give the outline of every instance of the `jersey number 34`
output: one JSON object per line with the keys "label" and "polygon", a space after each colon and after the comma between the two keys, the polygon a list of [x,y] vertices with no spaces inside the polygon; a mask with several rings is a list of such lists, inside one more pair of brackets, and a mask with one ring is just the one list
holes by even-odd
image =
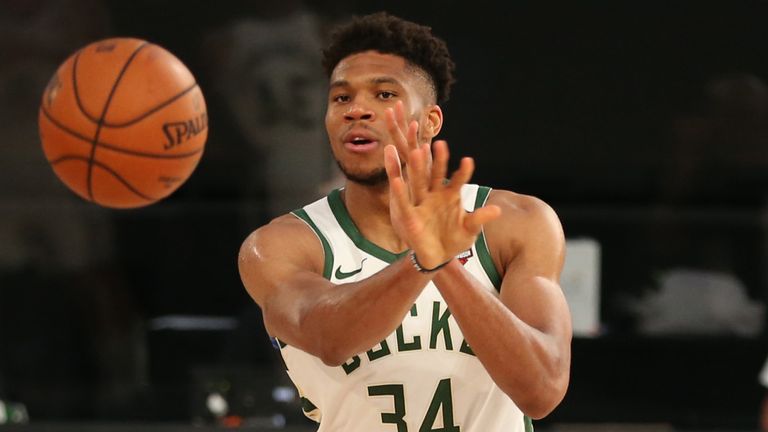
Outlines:
{"label": "jersey number 34", "polygon": [[[451,385],[450,379],[446,378],[439,382],[433,397],[418,432],[460,432],[460,427],[454,424]],[[402,383],[368,386],[368,396],[393,396],[394,412],[381,413],[381,422],[396,425],[398,432],[408,432],[408,426],[404,419],[406,412],[406,406],[404,392],[404,387]],[[437,416],[442,411],[442,427],[435,428]]]}

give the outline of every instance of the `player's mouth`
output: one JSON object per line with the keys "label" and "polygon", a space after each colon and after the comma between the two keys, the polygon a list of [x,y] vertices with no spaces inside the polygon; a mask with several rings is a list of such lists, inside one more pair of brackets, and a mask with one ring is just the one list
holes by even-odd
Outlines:
{"label": "player's mouth", "polygon": [[352,152],[361,153],[372,151],[374,149],[378,146],[379,142],[376,136],[367,131],[361,130],[352,130],[345,134],[343,138],[344,145],[347,150]]}

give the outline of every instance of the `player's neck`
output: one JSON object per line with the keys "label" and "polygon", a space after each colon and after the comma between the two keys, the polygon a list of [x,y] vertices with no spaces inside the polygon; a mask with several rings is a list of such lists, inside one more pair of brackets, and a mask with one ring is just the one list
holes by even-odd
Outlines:
{"label": "player's neck", "polygon": [[347,182],[342,194],[342,198],[349,214],[358,229],[365,238],[379,246],[394,253],[402,252],[408,247],[398,239],[392,226],[389,211],[389,196],[388,183],[375,187],[361,185],[353,182]]}

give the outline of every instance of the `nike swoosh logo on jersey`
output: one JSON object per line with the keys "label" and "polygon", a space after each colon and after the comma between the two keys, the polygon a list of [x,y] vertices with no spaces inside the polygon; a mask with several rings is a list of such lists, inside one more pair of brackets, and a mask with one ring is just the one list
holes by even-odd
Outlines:
{"label": "nike swoosh logo on jersey", "polygon": [[341,269],[341,265],[336,269],[335,274],[335,278],[339,280],[345,279],[355,275],[361,272],[363,268],[363,264],[366,259],[365,257],[361,262],[360,266],[361,267],[357,269],[350,272],[343,272]]}

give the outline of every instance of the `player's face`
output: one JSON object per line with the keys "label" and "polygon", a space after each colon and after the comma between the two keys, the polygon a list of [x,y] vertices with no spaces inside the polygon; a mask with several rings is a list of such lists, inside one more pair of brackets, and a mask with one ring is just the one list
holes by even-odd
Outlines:
{"label": "player's face", "polygon": [[394,107],[397,101],[402,101],[407,118],[419,121],[421,140],[431,139],[425,129],[424,122],[430,121],[429,108],[435,109],[435,105],[428,104],[428,84],[423,73],[408,65],[402,57],[370,51],[347,56],[336,67],[331,75],[325,123],[333,153],[341,169],[348,179],[362,184],[373,185],[383,184],[387,181],[383,163],[383,150],[386,145],[395,143],[390,136],[385,110]]}

